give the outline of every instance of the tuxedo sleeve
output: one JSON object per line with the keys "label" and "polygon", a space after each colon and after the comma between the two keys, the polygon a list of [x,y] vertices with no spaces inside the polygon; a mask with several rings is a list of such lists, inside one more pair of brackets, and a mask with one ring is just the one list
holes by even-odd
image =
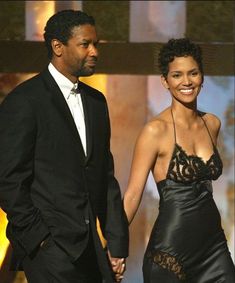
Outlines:
{"label": "tuxedo sleeve", "polygon": [[108,110],[107,108],[108,132],[109,132],[108,137],[107,146],[109,166],[108,167],[108,191],[107,208],[106,225],[105,234],[107,241],[108,248],[111,253],[112,257],[125,258],[128,256],[129,236],[128,226],[128,222],[124,211],[122,199],[119,185],[114,175],[114,165],[113,158],[112,154],[110,150],[110,128]]}
{"label": "tuxedo sleeve", "polygon": [[34,175],[34,152],[36,144],[37,132],[37,126],[35,114],[30,106],[30,102],[26,98],[16,91],[14,91],[6,98],[0,106],[0,207],[6,212],[9,223],[9,230],[15,239],[25,250],[27,254],[31,254],[39,244],[49,233],[47,227],[41,217],[39,209],[34,206],[31,197],[31,186]]}

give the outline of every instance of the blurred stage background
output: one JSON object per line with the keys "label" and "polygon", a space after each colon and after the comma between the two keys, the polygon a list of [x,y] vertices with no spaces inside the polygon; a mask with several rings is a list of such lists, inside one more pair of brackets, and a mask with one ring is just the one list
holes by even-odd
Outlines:
{"label": "blurred stage background", "polygon": [[[205,82],[199,98],[199,108],[204,111],[211,112],[219,116],[222,121],[222,129],[219,141],[219,147],[224,163],[224,172],[222,177],[214,183],[214,196],[222,218],[222,222],[228,241],[230,251],[234,261],[234,24],[234,1],[0,1],[0,103],[9,92],[16,85],[39,72],[47,63],[46,50],[42,41],[43,29],[48,18],[57,11],[65,9],[81,9],[95,17],[101,42],[100,47],[100,58],[96,74],[82,80],[103,92],[107,99],[109,107],[112,130],[111,144],[115,162],[115,173],[124,194],[127,183],[134,144],[140,130],[147,121],[170,103],[170,96],[161,85],[156,60],[159,47],[170,38],[187,36],[200,44],[203,50],[205,67]],[[142,283],[142,260],[145,247],[153,224],[158,214],[158,195],[156,185],[150,175],[146,188],[141,206],[133,223],[130,228],[130,255],[127,262],[127,269],[123,283]],[[0,283],[26,283],[23,272],[16,273],[8,270],[11,251],[5,233],[7,222],[4,212],[0,208]]]}

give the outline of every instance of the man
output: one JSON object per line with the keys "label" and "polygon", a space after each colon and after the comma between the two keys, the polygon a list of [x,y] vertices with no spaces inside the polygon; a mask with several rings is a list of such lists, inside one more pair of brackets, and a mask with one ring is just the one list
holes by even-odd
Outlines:
{"label": "man", "polygon": [[[64,10],[56,14],[49,19],[45,28],[44,36],[51,64],[43,72],[18,86],[9,94],[0,107],[0,205],[7,214],[8,220],[7,235],[13,247],[16,260],[14,264],[16,268],[22,265],[29,283],[44,283],[48,282],[65,283],[109,283],[121,280],[124,269],[124,259],[128,254],[128,226],[122,204],[119,186],[114,176],[113,159],[110,150],[110,131],[108,111],[104,96],[98,91],[79,81],[77,77],[93,75],[98,55],[97,46],[98,42],[94,19],[81,11]],[[96,224],[98,222],[107,241],[106,249],[102,247]]]}

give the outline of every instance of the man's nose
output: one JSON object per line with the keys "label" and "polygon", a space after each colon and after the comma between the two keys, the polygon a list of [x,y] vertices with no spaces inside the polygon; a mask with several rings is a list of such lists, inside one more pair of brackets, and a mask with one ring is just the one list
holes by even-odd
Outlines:
{"label": "man's nose", "polygon": [[90,48],[90,56],[98,57],[98,49],[97,48],[93,43]]}

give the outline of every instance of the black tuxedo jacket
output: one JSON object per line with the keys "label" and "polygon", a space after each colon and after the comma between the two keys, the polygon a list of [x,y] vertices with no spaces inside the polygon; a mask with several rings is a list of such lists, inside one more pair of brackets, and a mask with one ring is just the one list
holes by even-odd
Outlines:
{"label": "black tuxedo jacket", "polygon": [[9,222],[7,229],[7,235],[17,255],[32,254],[44,238],[51,235],[58,245],[68,254],[72,261],[77,259],[86,246],[91,228],[93,229],[92,234],[97,235],[95,228],[95,217],[99,218],[103,232],[108,242],[108,247],[114,257],[128,257],[128,227],[122,204],[120,190],[118,183],[114,177],[113,160],[110,150],[110,129],[108,111],[106,101],[102,93],[83,83],[79,83],[84,109],[87,140],[87,156],[85,156],[79,135],[67,104],[57,84],[47,69],[38,75],[16,87],[7,97],[0,106],[0,205],[7,214]]}

